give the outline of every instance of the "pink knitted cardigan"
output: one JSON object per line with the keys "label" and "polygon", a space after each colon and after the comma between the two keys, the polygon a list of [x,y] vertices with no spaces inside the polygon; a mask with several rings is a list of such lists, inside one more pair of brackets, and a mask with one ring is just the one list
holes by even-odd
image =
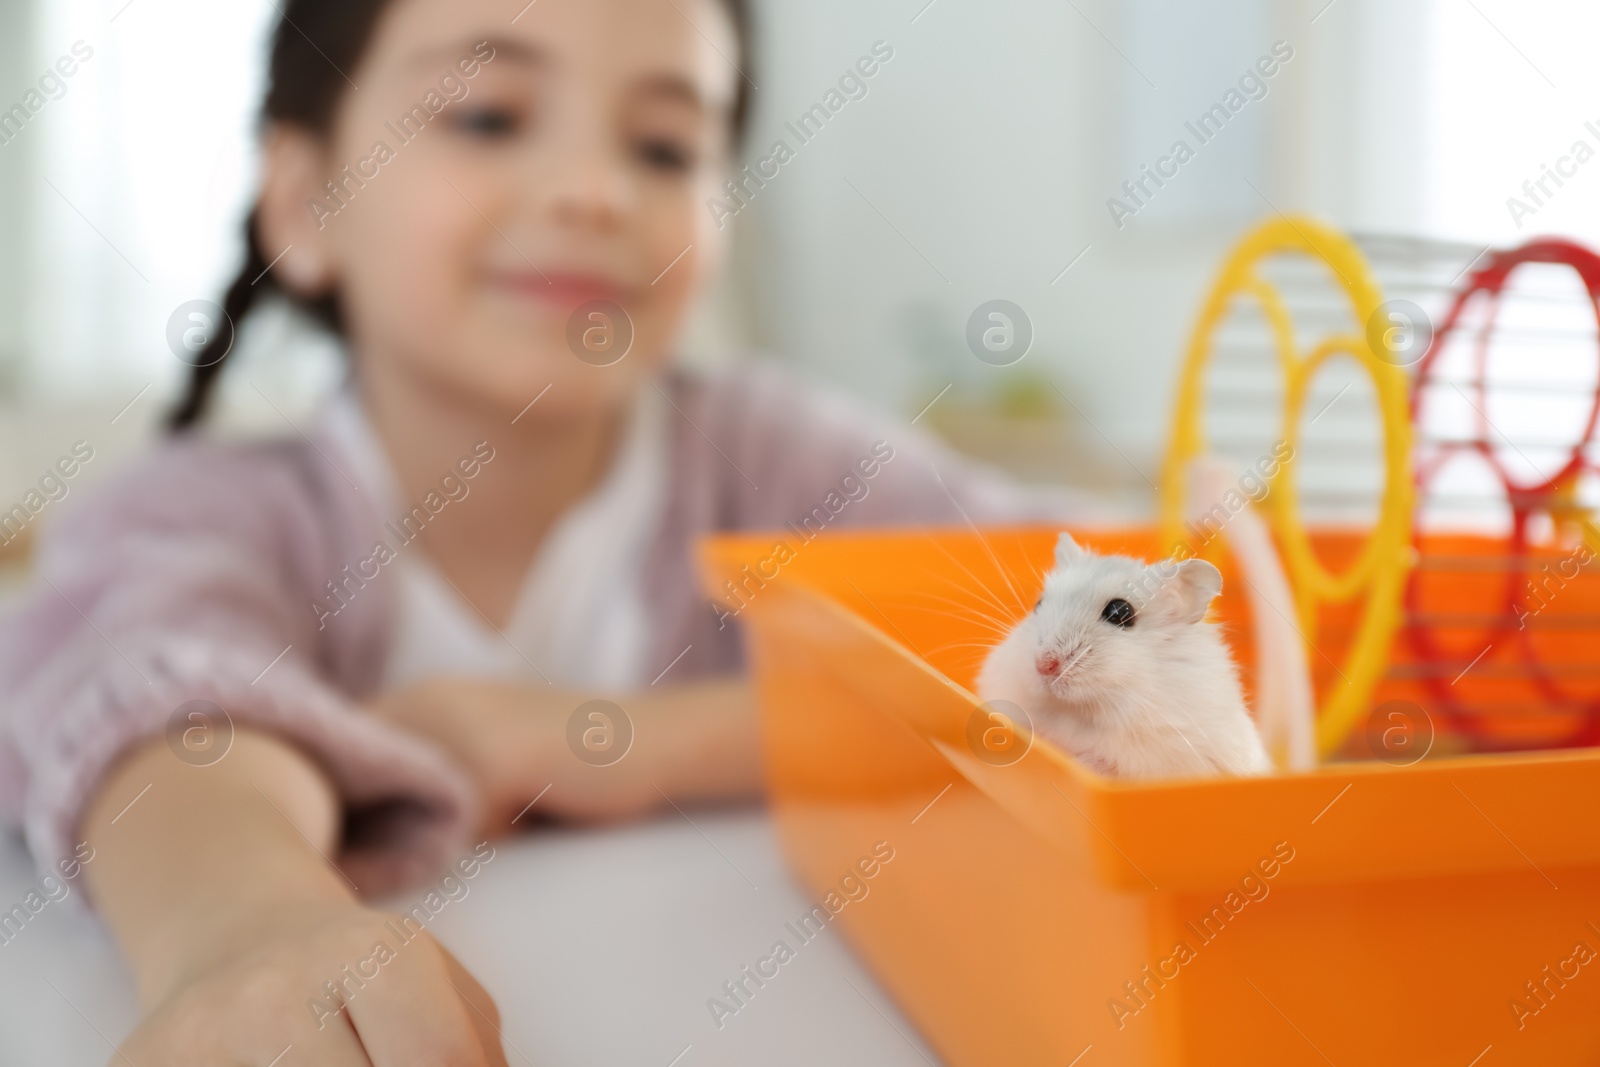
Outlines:
{"label": "pink knitted cardigan", "polygon": [[[165,441],[103,488],[66,509],[42,541],[34,586],[0,627],[0,821],[21,824],[39,866],[50,869],[73,852],[81,809],[112,761],[135,741],[170,730],[175,710],[196,699],[223,707],[234,725],[274,730],[319,760],[341,794],[346,816],[338,864],[367,893],[389,892],[429,878],[463,848],[474,814],[475,797],[461,773],[438,750],[361,710],[380,680],[392,629],[393,589],[381,574],[321,629],[315,607],[346,565],[370,555],[383,530],[370,502],[329,463],[327,442],[313,436],[229,445],[199,436]],[[748,367],[707,376],[669,374],[659,383],[672,402],[667,504],[646,565],[644,597],[654,636],[652,662],[662,668],[688,648],[671,673],[675,681],[739,668],[739,634],[698,591],[691,552],[699,535],[721,530],[780,528],[820,512],[830,526],[960,524],[1073,518],[1077,505],[1069,494],[1026,490],[953,454],[917,429],[876,421],[840,399],[807,389],[776,370]]]}

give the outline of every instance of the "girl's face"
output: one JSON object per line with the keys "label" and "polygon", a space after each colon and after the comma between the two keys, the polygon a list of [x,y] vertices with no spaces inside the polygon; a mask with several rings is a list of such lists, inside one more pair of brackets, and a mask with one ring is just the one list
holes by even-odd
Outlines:
{"label": "girl's face", "polygon": [[302,245],[282,275],[304,290],[336,286],[361,374],[403,378],[435,397],[515,415],[543,391],[541,418],[592,413],[625,397],[664,360],[704,275],[719,257],[721,241],[706,204],[726,179],[738,61],[733,27],[719,0],[536,0],[523,10],[511,0],[395,0],[382,17],[340,105],[331,136],[323,141],[281,130],[271,143],[262,230],[268,246]]}

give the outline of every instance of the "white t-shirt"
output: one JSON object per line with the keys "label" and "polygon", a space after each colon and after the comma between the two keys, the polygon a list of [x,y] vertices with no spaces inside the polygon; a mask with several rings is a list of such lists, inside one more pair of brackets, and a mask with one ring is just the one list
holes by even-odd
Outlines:
{"label": "white t-shirt", "polygon": [[[591,690],[621,690],[644,685],[650,635],[642,595],[642,563],[664,505],[666,432],[660,399],[654,389],[640,390],[612,467],[596,490],[557,519],[524,575],[506,628],[500,633],[458,591],[417,544],[393,545],[398,557],[385,568],[397,584],[398,617],[384,677],[385,686],[400,686],[434,675],[460,675],[539,682]],[[401,502],[393,469],[352,388],[344,388],[331,399],[323,414],[347,474],[370,495],[380,521],[395,520],[421,501]],[[472,492],[447,507],[471,511]]]}

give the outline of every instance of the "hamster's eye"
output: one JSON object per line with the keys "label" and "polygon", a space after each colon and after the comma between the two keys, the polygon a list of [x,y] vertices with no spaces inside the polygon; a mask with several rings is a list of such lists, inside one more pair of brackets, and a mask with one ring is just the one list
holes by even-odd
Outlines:
{"label": "hamster's eye", "polygon": [[1113,598],[1106,603],[1100,616],[1102,620],[1126,629],[1131,627],[1135,620],[1135,612],[1133,606],[1126,600],[1119,598]]}
{"label": "hamster's eye", "polygon": [[1042,607],[1043,599],[1042,593],[1033,607],[1033,611],[1036,612]]}

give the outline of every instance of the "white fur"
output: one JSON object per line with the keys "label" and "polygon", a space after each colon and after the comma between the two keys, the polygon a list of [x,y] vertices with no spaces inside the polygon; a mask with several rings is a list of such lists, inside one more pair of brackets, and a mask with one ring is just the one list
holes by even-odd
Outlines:
{"label": "white fur", "polygon": [[[1218,626],[1203,617],[1220,586],[1220,573],[1201,560],[1148,565],[1129,557],[1090,554],[1064,533],[1057,544],[1057,567],[1046,577],[1041,607],[1020,621],[988,657],[977,679],[980,700],[1007,700],[1027,711],[1036,730],[1100,773],[1121,777],[1154,778],[1265,774],[1271,770],[1271,762],[1247,710],[1236,669]],[[1127,600],[1136,611],[1133,627],[1125,629],[1100,618],[1103,607],[1112,597]],[[1037,655],[1053,653],[1065,664],[1057,676],[1046,679],[1034,667]]]}

